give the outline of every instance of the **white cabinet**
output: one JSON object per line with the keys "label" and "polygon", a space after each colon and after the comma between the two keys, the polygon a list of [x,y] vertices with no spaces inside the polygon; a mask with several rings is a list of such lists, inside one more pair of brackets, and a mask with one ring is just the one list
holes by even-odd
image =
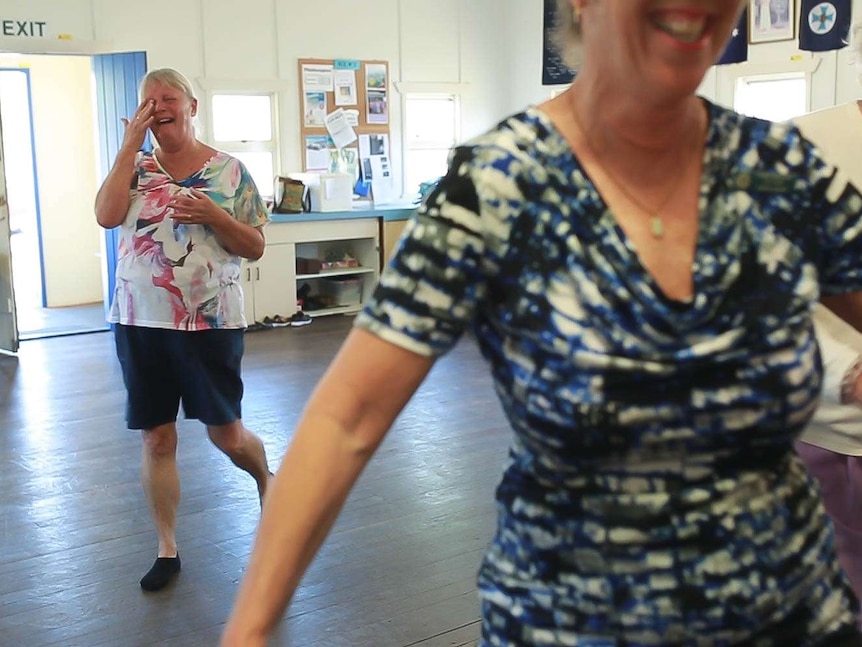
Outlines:
{"label": "white cabinet", "polygon": [[[249,324],[278,315],[288,318],[297,311],[298,290],[313,297],[306,302],[305,311],[312,317],[325,315],[357,312],[365,300],[369,298],[378,280],[380,260],[379,239],[379,221],[377,217],[334,219],[308,219],[306,215],[302,220],[290,222],[271,222],[264,230],[267,241],[265,253],[259,261],[244,261],[242,273],[246,318]],[[346,251],[360,263],[357,267],[347,267],[297,274],[297,257],[325,260],[343,256]],[[358,289],[359,299],[346,304],[323,303],[332,298],[333,288],[340,289],[339,283],[349,286],[350,292]],[[313,305],[325,306],[312,310]]]}
{"label": "white cabinet", "polygon": [[374,290],[379,276],[380,255],[379,244],[379,222],[377,218],[356,218],[337,220],[324,220],[287,224],[286,234],[294,243],[296,257],[326,261],[341,260],[347,255],[359,262],[358,266],[310,271],[294,275],[296,294],[305,296],[304,311],[312,317],[334,314],[353,313],[358,311]]}
{"label": "white cabinet", "polygon": [[258,261],[244,261],[242,268],[242,284],[244,295],[244,308],[246,319],[249,325],[277,315],[289,317],[296,311],[296,285],[292,278],[295,272],[295,249],[293,244],[268,244],[263,255]]}

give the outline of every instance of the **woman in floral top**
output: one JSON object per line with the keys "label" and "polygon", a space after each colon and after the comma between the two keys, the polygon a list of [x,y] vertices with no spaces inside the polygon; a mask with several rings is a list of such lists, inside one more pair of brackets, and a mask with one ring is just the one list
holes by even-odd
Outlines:
{"label": "woman in floral top", "polygon": [[[213,443],[255,479],[260,497],[264,495],[270,477],[262,440],[245,428],[241,420],[243,332],[246,325],[240,276],[241,258],[258,259],[263,255],[265,241],[262,228],[268,221],[267,209],[242,162],[197,140],[192,122],[198,106],[189,81],[173,69],[160,69],[149,72],[141,83],[142,102],[131,120],[125,120],[125,136],[113,166],[97,196],[95,208],[98,223],[105,228],[120,227],[116,281],[109,321],[114,324],[116,344],[127,392],[126,418],[130,429],[142,429],[143,445],[142,481],[159,538],[157,559],[140,583],[143,590],[154,591],[165,587],[181,569],[175,530],[180,491],[176,462],[177,431],[176,422],[180,402],[186,417],[203,421]],[[140,152],[148,128],[159,146],[152,152]]]}

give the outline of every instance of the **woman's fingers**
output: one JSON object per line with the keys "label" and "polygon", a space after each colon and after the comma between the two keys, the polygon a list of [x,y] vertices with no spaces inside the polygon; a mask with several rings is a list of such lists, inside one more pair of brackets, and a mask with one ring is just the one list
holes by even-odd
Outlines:
{"label": "woman's fingers", "polygon": [[135,116],[136,118],[140,117],[142,119],[152,114],[154,110],[154,104],[153,100],[149,99],[141,103],[138,107],[135,112]]}
{"label": "woman's fingers", "polygon": [[212,201],[211,197],[206,193],[197,189],[193,188],[190,191],[192,197],[196,199],[200,199],[208,201]]}
{"label": "woman's fingers", "polygon": [[139,105],[134,114],[131,120],[127,118],[120,118],[127,130],[130,126],[137,130],[140,129],[145,132],[152,122],[154,118],[154,102],[151,100],[146,100]]}

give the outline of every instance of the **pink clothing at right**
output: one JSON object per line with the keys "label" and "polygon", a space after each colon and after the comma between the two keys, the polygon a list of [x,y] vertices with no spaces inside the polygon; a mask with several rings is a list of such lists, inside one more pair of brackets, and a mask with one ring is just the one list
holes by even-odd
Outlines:
{"label": "pink clothing at right", "polygon": [[796,449],[811,475],[819,481],[826,510],[834,525],[835,542],[839,560],[850,580],[854,593],[862,601],[862,456],[848,456],[804,442],[796,442]]}

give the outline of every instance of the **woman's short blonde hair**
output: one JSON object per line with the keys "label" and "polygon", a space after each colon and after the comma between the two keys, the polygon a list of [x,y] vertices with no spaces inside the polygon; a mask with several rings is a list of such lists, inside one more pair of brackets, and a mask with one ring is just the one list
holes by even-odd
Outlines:
{"label": "woman's short blonde hair", "polygon": [[558,56],[569,68],[574,70],[578,64],[578,46],[581,40],[581,28],[580,19],[575,13],[569,0],[557,0],[553,28],[551,34],[551,42]]}
{"label": "woman's short blonde hair", "polygon": [[170,68],[160,68],[149,71],[140,82],[139,91],[139,95],[143,96],[146,89],[151,83],[161,83],[180,90],[192,101],[197,100],[193,89],[189,80],[179,72]]}

